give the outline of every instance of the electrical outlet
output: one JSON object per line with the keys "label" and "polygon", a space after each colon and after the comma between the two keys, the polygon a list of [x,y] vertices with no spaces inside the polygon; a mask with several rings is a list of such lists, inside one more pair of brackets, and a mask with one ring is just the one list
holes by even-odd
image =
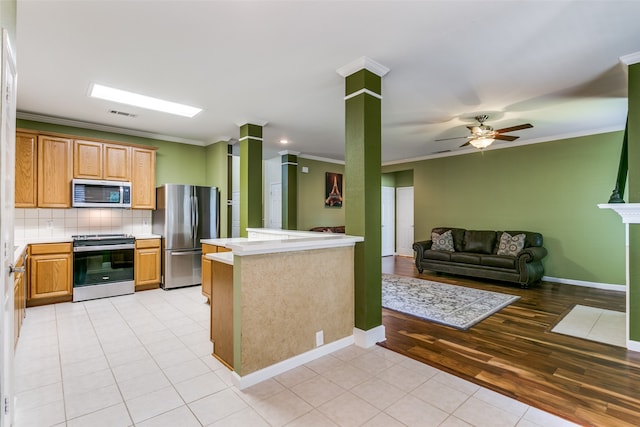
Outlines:
{"label": "electrical outlet", "polygon": [[324,343],[323,330],[319,330],[321,331],[316,332],[316,347],[322,346]]}

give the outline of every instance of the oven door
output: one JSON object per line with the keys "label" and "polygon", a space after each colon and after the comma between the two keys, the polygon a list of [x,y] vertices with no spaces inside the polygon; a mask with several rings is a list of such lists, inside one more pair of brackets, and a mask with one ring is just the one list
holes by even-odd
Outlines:
{"label": "oven door", "polygon": [[133,293],[134,289],[134,248],[130,245],[107,245],[103,246],[87,246],[74,248],[73,270],[73,300],[77,301]]}

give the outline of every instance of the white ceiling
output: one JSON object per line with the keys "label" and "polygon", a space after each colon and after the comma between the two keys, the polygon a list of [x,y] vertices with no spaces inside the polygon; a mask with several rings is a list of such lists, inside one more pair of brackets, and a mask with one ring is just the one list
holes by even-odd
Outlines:
{"label": "white ceiling", "polygon": [[[497,129],[530,122],[535,127],[511,134],[522,136],[515,142],[495,142],[497,148],[625,128],[627,104],[626,70],[619,57],[640,52],[640,1],[264,1],[97,1],[17,0],[18,117],[65,119],[145,132],[167,139],[204,145],[239,137],[239,124],[264,122],[264,157],[268,159],[284,149],[329,159],[344,160],[344,80],[335,70],[365,56],[391,69],[383,79],[382,122],[383,133],[382,162],[421,158],[445,150],[458,150],[464,139],[436,143],[437,139],[468,135],[467,126],[479,112],[490,115],[487,123]],[[203,112],[190,119],[89,98],[87,94],[92,82],[204,108]],[[135,118],[110,115],[112,109],[133,113]],[[285,147],[278,142],[284,137],[291,142]]]}

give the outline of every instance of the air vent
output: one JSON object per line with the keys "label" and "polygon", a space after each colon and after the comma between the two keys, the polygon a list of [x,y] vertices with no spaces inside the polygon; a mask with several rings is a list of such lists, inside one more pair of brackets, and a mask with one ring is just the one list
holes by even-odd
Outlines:
{"label": "air vent", "polygon": [[134,114],[122,111],[114,110],[109,110],[109,113],[120,116],[127,117],[135,118],[137,116]]}

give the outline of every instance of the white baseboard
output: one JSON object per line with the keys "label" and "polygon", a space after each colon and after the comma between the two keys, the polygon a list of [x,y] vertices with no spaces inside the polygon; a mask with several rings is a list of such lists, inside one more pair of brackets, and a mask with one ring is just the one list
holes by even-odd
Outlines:
{"label": "white baseboard", "polygon": [[639,352],[640,352],[640,342],[637,341],[627,340],[626,346],[628,350]]}
{"label": "white baseboard", "polygon": [[277,363],[244,376],[239,376],[235,371],[231,372],[232,380],[235,386],[242,390],[292,369],[331,353],[354,344],[354,336],[352,335],[327,344],[293,357]]}
{"label": "white baseboard", "polygon": [[542,280],[545,281],[566,284],[587,287],[609,290],[617,291],[622,292],[626,292],[626,285],[612,284],[584,281],[577,280],[544,276],[543,275]]}
{"label": "white baseboard", "polygon": [[386,340],[385,329],[386,328],[382,325],[376,327],[366,331],[356,328],[354,328],[353,332],[355,340],[355,344],[360,347],[365,348],[369,348],[375,345],[379,342]]}

